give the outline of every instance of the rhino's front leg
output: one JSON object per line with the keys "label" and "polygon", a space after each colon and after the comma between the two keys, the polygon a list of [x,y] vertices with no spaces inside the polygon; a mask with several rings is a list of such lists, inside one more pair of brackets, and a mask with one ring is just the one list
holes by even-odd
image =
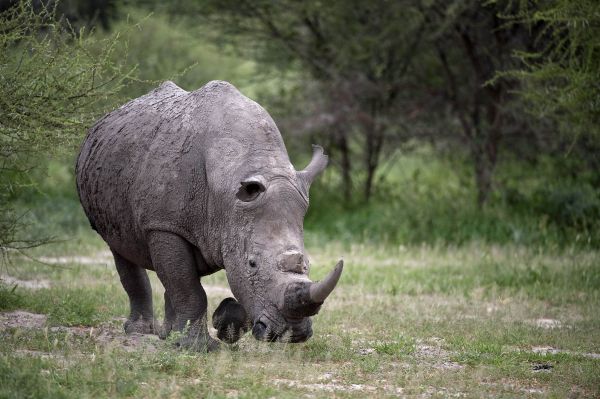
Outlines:
{"label": "rhino's front leg", "polygon": [[207,304],[207,298],[204,290],[201,285],[192,247],[188,242],[176,234],[158,231],[151,231],[148,237],[148,242],[153,265],[159,278],[164,286],[171,307],[175,314],[172,324],[172,329],[184,332],[183,336],[179,341],[179,346],[199,351],[212,351],[218,348],[218,342],[210,337],[206,324]]}
{"label": "rhino's front leg", "polygon": [[165,316],[163,324],[159,331],[159,339],[166,339],[172,330],[176,320],[176,315],[171,303],[170,299],[166,292],[164,294],[165,312]]}

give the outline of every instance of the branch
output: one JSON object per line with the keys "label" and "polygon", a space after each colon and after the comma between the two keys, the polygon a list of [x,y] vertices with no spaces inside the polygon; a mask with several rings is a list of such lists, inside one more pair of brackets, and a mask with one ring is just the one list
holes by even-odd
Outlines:
{"label": "branch", "polygon": [[328,68],[320,63],[317,58],[305,53],[296,47],[293,42],[288,39],[275,24],[269,15],[256,7],[250,2],[247,0],[242,0],[242,2],[250,11],[263,25],[270,33],[272,37],[278,40],[301,60],[311,66],[316,70],[321,72],[326,76],[332,78],[333,75]]}
{"label": "branch", "polygon": [[472,138],[473,136],[473,130],[461,108],[458,98],[458,90],[455,77],[449,65],[446,54],[440,44],[436,42],[436,48],[448,83],[449,88],[448,92],[451,100],[452,107],[455,111],[459,119],[465,133],[467,137]]}

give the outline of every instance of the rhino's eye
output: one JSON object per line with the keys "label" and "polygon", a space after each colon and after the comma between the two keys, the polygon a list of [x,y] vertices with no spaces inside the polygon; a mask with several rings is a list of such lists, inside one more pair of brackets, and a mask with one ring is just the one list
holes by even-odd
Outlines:
{"label": "rhino's eye", "polygon": [[241,182],[241,186],[238,191],[237,195],[236,195],[238,199],[245,202],[249,202],[255,200],[261,193],[265,191],[265,187],[261,181],[255,180],[250,180]]}

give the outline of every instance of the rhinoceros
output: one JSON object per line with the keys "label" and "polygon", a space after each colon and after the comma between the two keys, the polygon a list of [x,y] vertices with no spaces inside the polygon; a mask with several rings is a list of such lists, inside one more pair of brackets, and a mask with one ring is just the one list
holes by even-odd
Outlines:
{"label": "rhinoceros", "polygon": [[[268,341],[303,342],[312,336],[311,316],[316,314],[339,280],[343,267],[341,260],[321,282],[313,282],[308,278],[309,264],[303,241],[303,220],[309,204],[309,187],[317,175],[326,167],[328,159],[321,147],[314,145],[312,159],[303,171],[296,171],[290,161],[279,130],[270,116],[260,105],[241,94],[232,84],[215,80],[197,90],[188,92],[169,82],[107,114],[90,129],[82,145],[76,164],[76,180],[80,201],[92,227],[107,243],[113,255],[119,276],[130,302],[130,314],[124,326],[126,333],[155,333],[164,338],[172,331],[183,331],[176,344],[193,350],[212,351],[220,345],[209,334],[207,326],[207,297],[199,279],[224,268],[234,298],[224,300],[213,316],[213,323],[226,342],[232,342],[251,327],[255,339]],[[154,319],[151,287],[146,270],[154,270],[164,287],[165,317],[161,327]],[[224,333],[230,328],[239,329],[233,335]]]}

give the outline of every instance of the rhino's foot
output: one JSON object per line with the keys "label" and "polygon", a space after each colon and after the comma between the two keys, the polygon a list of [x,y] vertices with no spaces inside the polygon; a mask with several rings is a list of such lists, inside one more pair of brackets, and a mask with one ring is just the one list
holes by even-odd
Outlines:
{"label": "rhino's foot", "polygon": [[189,334],[182,337],[177,341],[175,345],[180,348],[203,353],[212,352],[216,351],[220,349],[220,343],[216,340],[211,337],[207,334],[202,336],[192,336]]}
{"label": "rhino's foot", "polygon": [[124,323],[124,329],[126,334],[138,333],[141,334],[155,334],[157,329],[155,325],[155,320],[153,319],[148,320],[142,317],[140,317],[135,320],[129,319]]}

